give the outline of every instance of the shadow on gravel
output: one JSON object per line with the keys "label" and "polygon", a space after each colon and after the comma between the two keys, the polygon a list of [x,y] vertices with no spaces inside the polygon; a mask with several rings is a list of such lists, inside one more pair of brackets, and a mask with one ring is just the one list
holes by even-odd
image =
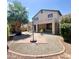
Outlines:
{"label": "shadow on gravel", "polygon": [[64,42],[71,44],[71,41],[68,41],[64,40]]}
{"label": "shadow on gravel", "polygon": [[26,38],[28,38],[32,35],[26,34],[27,35],[24,34],[20,34],[22,35],[14,36],[13,39],[14,40],[16,41],[17,40],[22,40]]}
{"label": "shadow on gravel", "polygon": [[67,39],[69,38],[64,38],[64,42],[71,44],[71,38]]}

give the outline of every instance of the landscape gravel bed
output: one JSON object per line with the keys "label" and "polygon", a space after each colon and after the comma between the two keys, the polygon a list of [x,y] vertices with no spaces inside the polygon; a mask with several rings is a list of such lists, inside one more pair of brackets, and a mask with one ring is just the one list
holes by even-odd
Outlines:
{"label": "landscape gravel bed", "polygon": [[[28,43],[30,44],[24,43],[14,43],[14,42],[9,45],[10,49],[11,50],[17,53],[19,53],[29,55],[45,55],[58,53],[62,51],[63,51],[64,47],[63,46],[57,37],[49,35],[46,36],[46,35],[43,36],[47,39],[46,40],[48,43],[43,44],[39,43],[41,44],[37,43]],[[40,38],[39,37],[39,39],[40,39]]]}

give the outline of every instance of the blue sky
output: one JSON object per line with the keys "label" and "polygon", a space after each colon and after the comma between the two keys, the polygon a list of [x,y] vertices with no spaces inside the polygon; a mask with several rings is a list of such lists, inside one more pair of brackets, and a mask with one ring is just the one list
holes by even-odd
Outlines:
{"label": "blue sky", "polygon": [[[71,0],[17,0],[22,3],[22,5],[26,7],[28,9],[29,15],[29,20],[31,21],[33,16],[41,9],[49,9],[60,10],[60,12],[64,15],[70,13],[71,13]],[[12,0],[7,0],[10,1]]]}

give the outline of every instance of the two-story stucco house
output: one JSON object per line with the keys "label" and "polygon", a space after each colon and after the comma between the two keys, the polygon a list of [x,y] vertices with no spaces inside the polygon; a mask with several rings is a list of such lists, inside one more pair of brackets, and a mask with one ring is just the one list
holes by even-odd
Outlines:
{"label": "two-story stucco house", "polygon": [[62,15],[59,10],[53,10],[43,9],[41,10],[32,18],[33,22],[34,31],[36,32],[40,32],[41,29],[43,29],[43,32],[46,32],[54,34],[58,34],[59,32],[59,20],[60,20]]}

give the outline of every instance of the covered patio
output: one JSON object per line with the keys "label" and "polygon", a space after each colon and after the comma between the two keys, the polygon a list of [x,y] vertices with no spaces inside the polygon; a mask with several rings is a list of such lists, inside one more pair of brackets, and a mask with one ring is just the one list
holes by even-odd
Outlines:
{"label": "covered patio", "polygon": [[43,31],[43,33],[47,33],[54,34],[58,34],[59,32],[59,23],[55,22],[56,23],[50,23],[42,24],[38,24],[33,26],[34,28],[34,32],[40,32],[41,28]]}

